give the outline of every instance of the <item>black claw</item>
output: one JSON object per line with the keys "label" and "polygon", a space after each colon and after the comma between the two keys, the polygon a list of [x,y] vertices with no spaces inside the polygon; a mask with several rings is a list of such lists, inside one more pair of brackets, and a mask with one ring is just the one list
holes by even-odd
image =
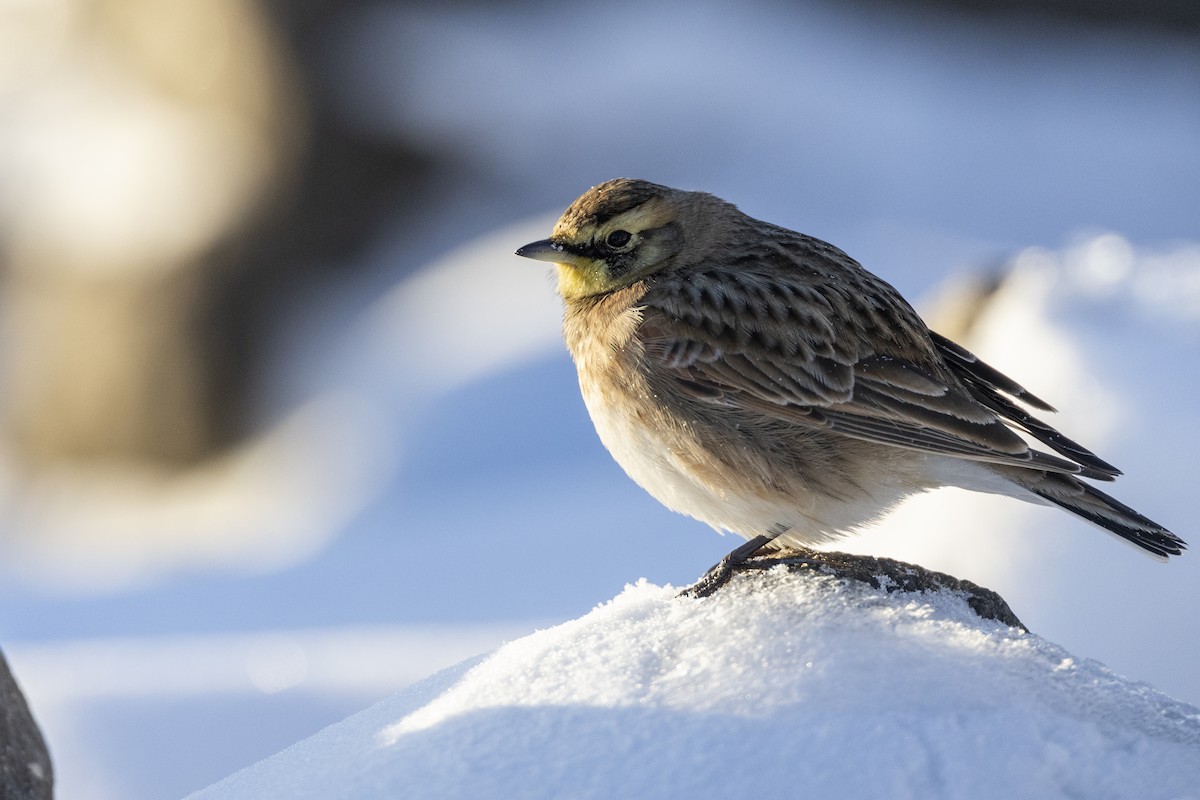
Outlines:
{"label": "black claw", "polygon": [[678,596],[696,598],[708,597],[728,583],[734,572],[743,567],[747,561],[755,555],[766,545],[776,538],[776,535],[759,535],[733,550],[707,571],[696,583],[680,592]]}

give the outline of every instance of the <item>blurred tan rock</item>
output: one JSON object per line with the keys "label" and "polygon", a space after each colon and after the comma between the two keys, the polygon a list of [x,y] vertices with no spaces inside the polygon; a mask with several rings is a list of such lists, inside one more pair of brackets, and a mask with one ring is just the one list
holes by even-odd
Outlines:
{"label": "blurred tan rock", "polygon": [[962,270],[949,276],[937,286],[930,296],[924,298],[918,304],[921,315],[931,329],[958,342],[969,342],[977,322],[1003,284],[1009,269],[1007,266],[986,271]]}
{"label": "blurred tan rock", "polygon": [[10,121],[0,138],[0,222],[3,226],[4,426],[23,457],[36,462],[95,457],[146,462],[191,463],[210,454],[231,438],[226,402],[243,389],[223,371],[216,354],[225,336],[213,307],[227,291],[237,261],[224,256],[245,229],[263,220],[288,186],[306,145],[306,120],[287,54],[255,2],[246,0],[48,0],[42,4],[12,3],[0,11],[10,38],[36,42],[0,61],[1,109]]}

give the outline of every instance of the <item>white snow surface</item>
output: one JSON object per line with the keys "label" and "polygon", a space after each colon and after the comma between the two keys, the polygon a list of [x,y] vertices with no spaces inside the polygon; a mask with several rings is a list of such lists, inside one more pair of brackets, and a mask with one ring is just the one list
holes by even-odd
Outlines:
{"label": "white snow surface", "polygon": [[485,657],[461,663],[197,794],[191,800],[249,800],[253,798],[514,798],[711,797],[1200,798],[1200,710],[1118,676],[1098,662],[1078,659],[1044,638],[977,617],[958,593],[888,594],[862,584],[776,570],[740,577],[710,599],[678,598],[676,589],[640,582],[583,617],[508,643]]}

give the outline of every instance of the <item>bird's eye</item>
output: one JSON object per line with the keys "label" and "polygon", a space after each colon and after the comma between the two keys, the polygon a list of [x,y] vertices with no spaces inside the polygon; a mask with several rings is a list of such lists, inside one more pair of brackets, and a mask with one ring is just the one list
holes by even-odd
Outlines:
{"label": "bird's eye", "polygon": [[611,232],[605,237],[605,244],[610,248],[616,250],[624,247],[632,240],[632,234],[627,231],[618,229]]}

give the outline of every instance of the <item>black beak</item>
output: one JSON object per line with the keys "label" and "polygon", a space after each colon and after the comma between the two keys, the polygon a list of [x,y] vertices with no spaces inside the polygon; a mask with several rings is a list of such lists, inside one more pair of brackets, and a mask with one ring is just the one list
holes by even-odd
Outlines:
{"label": "black beak", "polygon": [[571,255],[562,244],[556,243],[549,239],[545,239],[528,244],[516,250],[515,255],[545,262],[563,262],[569,260]]}

